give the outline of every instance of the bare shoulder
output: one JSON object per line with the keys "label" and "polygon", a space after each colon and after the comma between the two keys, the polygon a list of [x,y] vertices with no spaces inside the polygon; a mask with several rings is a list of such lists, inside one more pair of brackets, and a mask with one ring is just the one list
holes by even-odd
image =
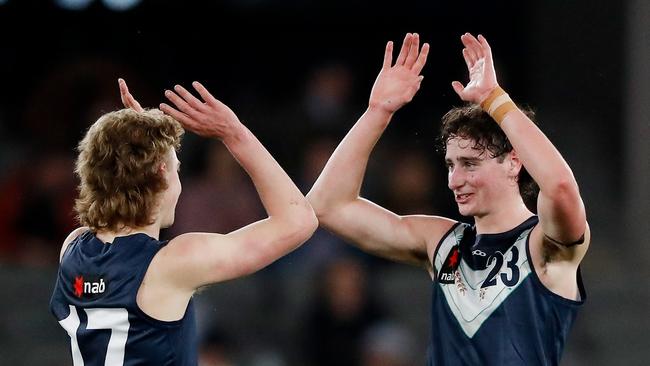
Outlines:
{"label": "bare shoulder", "polygon": [[426,249],[428,256],[429,262],[438,244],[454,225],[459,223],[455,220],[440,216],[426,215],[413,215],[404,217],[410,230],[419,237],[426,243]]}
{"label": "bare shoulder", "polygon": [[177,274],[183,273],[187,274],[196,271],[200,271],[210,257],[214,257],[219,248],[226,239],[226,235],[211,233],[194,232],[182,234],[170,240],[156,255],[152,263],[152,267],[158,267],[157,271],[159,275],[171,280],[178,278]]}
{"label": "bare shoulder", "polygon": [[74,240],[80,235],[85,232],[89,230],[89,228],[87,227],[79,227],[71,232],[65,239],[61,248],[60,255],[60,260],[61,260],[69,244]]}
{"label": "bare shoulder", "polygon": [[418,250],[417,253],[412,253],[414,257],[418,259],[419,266],[423,267],[432,277],[433,275],[433,257],[438,245],[444,237],[458,222],[454,220],[440,216],[426,215],[412,215],[401,217],[412,236],[417,238],[417,241],[423,243],[423,248]]}

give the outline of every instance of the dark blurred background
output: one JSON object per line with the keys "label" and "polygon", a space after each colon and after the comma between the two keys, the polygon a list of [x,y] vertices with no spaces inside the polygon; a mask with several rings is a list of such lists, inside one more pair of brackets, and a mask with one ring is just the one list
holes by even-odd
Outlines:
{"label": "dark blurred background", "polygon": [[[68,337],[48,312],[48,300],[55,281],[59,246],[76,224],[72,210],[77,181],[73,173],[76,142],[101,114],[121,107],[116,78],[125,77],[133,94],[144,106],[155,107],[163,100],[163,89],[199,80],[238,114],[306,193],[338,142],[363,112],[388,39],[400,44],[406,32],[417,32],[432,45],[422,87],[414,101],[398,112],[372,155],[362,194],[399,214],[430,213],[460,219],[447,188],[443,160],[433,147],[441,116],[451,107],[462,104],[449,85],[452,80],[467,81],[459,37],[463,32],[483,33],[492,45],[499,81],[516,102],[533,106],[541,126],[573,168],[585,200],[594,239],[582,266],[588,297],[567,345],[563,365],[647,365],[650,359],[649,302],[649,199],[650,3],[643,0],[615,1],[363,1],[233,0],[225,1],[83,0],[0,0],[0,81],[0,289],[0,365],[70,365]],[[253,276],[217,285],[198,294],[202,365],[423,365],[429,337],[430,279],[425,271],[367,256],[326,232],[320,230],[304,246]],[[227,232],[262,217],[263,211],[249,179],[220,144],[187,134],[181,152],[183,189],[174,226],[161,234],[165,239],[190,230]]]}

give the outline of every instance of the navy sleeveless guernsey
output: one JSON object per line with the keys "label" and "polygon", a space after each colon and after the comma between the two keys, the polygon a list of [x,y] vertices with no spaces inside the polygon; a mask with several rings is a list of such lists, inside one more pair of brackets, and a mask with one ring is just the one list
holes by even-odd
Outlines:
{"label": "navy sleeveless guernsey", "polygon": [[145,314],[137,305],[136,298],[140,286],[151,261],[157,252],[166,244],[141,233],[115,238],[113,243],[105,244],[88,230],[71,242],[64,253],[58,273],[58,277],[50,304],[51,311],[70,337],[73,366],[170,365],[197,365],[197,337],[192,299],[182,319],[175,321],[159,321]]}
{"label": "navy sleeveless guernsey", "polygon": [[441,240],[434,255],[435,279],[433,283],[432,314],[432,341],[429,358],[429,365],[496,365],[500,366],[519,365],[558,365],[567,336],[579,309],[586,297],[579,271],[577,275],[577,284],[580,296],[579,301],[570,300],[553,293],[542,284],[535,271],[529,249],[529,234],[538,222],[538,216],[533,216],[512,230],[496,234],[476,234],[475,228],[467,224],[457,223]]}

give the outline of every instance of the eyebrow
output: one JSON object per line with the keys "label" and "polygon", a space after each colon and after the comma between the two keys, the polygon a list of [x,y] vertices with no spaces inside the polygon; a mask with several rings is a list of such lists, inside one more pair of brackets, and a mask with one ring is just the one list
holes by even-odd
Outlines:
{"label": "eyebrow", "polygon": [[[460,162],[479,162],[484,160],[484,159],[476,157],[459,157],[457,160]],[[452,162],[452,160],[448,158],[446,158],[445,161],[448,162]]]}

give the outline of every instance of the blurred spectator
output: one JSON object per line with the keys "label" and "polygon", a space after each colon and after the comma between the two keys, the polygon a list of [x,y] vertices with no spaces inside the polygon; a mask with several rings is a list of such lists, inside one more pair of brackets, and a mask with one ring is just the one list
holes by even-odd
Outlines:
{"label": "blurred spectator", "polygon": [[316,130],[322,132],[332,132],[353,122],[350,118],[352,105],[351,101],[353,81],[352,73],[347,65],[342,63],[331,63],[318,66],[312,70],[307,81],[303,99],[303,104],[304,112],[310,125]]}
{"label": "blurred spectator", "polygon": [[436,178],[434,180],[435,168],[424,153],[418,150],[405,147],[400,150],[393,152],[390,162],[390,167],[385,170],[391,172],[385,176],[387,186],[386,199],[387,199],[386,206],[395,212],[403,215],[429,213],[435,213],[436,211],[433,206],[433,192],[442,190],[446,192],[447,187],[438,187]]}
{"label": "blurred spectator", "polygon": [[[187,180],[185,184],[177,206],[175,223],[170,229],[172,236],[193,231],[202,231],[222,233],[232,231],[249,224],[262,218],[263,209],[252,184],[241,168],[221,143],[216,141],[208,143],[205,158],[205,163],[198,175]],[[184,164],[182,161],[181,172]],[[202,214],[196,216],[197,212]]]}
{"label": "blurred spectator", "polygon": [[150,89],[131,71],[127,67],[108,58],[92,57],[82,57],[77,59],[68,60],[54,69],[37,84],[27,99],[24,115],[23,132],[33,142],[52,148],[56,148],[65,151],[72,151],[87,128],[103,113],[122,107],[117,84],[117,77],[125,77],[145,107],[152,99]]}
{"label": "blurred spectator", "polygon": [[202,341],[199,348],[199,366],[234,366],[233,355],[235,351],[233,348],[233,343],[228,334],[224,330],[217,328],[212,328]]}
{"label": "blurred spectator", "polygon": [[[302,276],[310,277],[314,272],[329,262],[341,256],[355,254],[363,256],[367,255],[345,243],[339,238],[331,234],[323,228],[319,228],[304,246],[299,247],[296,251],[281,259],[273,266],[288,270],[292,273],[298,273]],[[308,142],[303,153],[300,173],[296,181],[298,186],[304,194],[308,192],[319,175],[336,146],[335,140],[322,136]]]}
{"label": "blurred spectator", "polygon": [[314,303],[308,307],[309,311],[302,333],[303,350],[306,352],[303,364],[309,365],[346,366],[359,365],[362,357],[362,335],[374,324],[382,319],[384,315],[383,311],[373,301],[367,279],[367,274],[361,263],[352,258],[340,258],[329,263],[322,273],[321,282],[317,284],[318,293],[314,299]]}
{"label": "blurred spectator", "polygon": [[[360,107],[355,104],[353,91],[354,87],[353,74],[348,64],[332,61],[313,66],[307,73],[304,83],[293,97],[287,97],[279,103],[273,116],[268,122],[268,126],[273,126],[274,131],[285,131],[288,127],[292,133],[274,133],[275,143],[270,145],[274,152],[279,154],[280,160],[284,162],[289,172],[297,170],[300,166],[292,165],[301,161],[294,159],[295,153],[304,147],[309,145],[310,136],[324,137],[329,136],[336,136],[351,124],[355,121]],[[298,100],[289,104],[284,100]]]}
{"label": "blurred spectator", "polygon": [[0,186],[0,234],[3,238],[0,254],[3,258],[30,265],[49,265],[58,263],[58,255],[62,241],[76,226],[73,210],[74,199],[76,195],[75,182],[73,177],[74,163],[72,157],[59,153],[53,152],[48,155],[38,157],[31,163],[17,168]]}
{"label": "blurred spectator", "polygon": [[404,327],[392,322],[386,322],[375,325],[371,328],[363,335],[362,348],[362,359],[361,366],[410,366],[414,364],[415,344],[413,335]]}

